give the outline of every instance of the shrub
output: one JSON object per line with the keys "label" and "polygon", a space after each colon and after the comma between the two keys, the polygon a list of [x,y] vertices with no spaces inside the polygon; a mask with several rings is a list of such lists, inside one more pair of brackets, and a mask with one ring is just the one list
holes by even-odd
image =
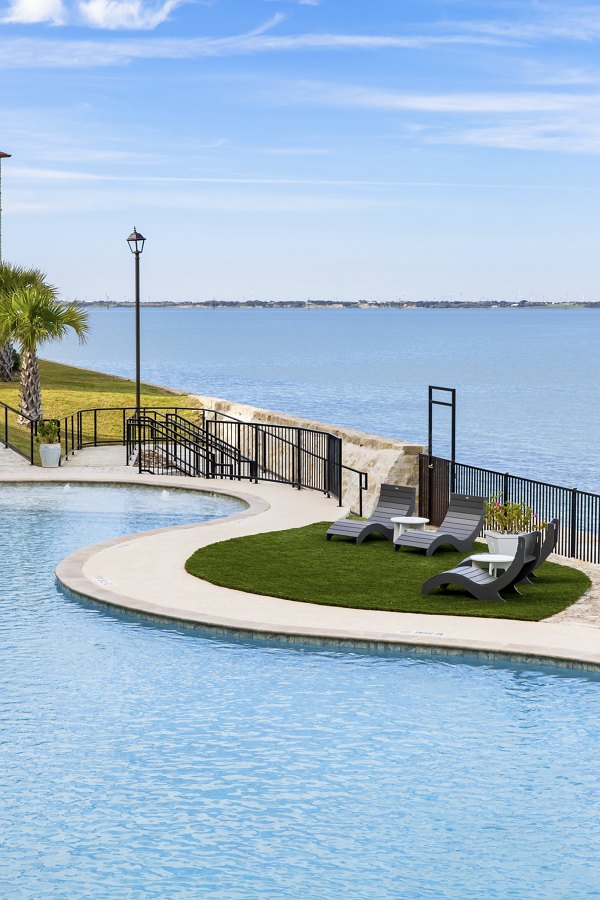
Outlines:
{"label": "shrub", "polygon": [[48,419],[49,420],[40,419],[37,425],[37,443],[51,444],[59,442],[59,432],[58,423],[56,420]]}
{"label": "shrub", "polygon": [[506,534],[516,534],[545,528],[547,523],[539,518],[524,502],[502,502],[502,493],[491,496],[485,504],[485,523],[487,529]]}

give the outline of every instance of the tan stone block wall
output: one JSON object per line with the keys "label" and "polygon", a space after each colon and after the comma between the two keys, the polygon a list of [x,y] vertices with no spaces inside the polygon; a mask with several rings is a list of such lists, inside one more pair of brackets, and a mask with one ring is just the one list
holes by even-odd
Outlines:
{"label": "tan stone block wall", "polygon": [[[363,514],[368,516],[376,504],[381,483],[403,484],[418,487],[418,455],[423,450],[421,446],[286,414],[212,397],[198,396],[199,401],[205,408],[219,411],[245,421],[306,428],[329,432],[341,438],[343,442],[343,465],[368,473],[369,489],[363,496]],[[345,472],[343,482],[343,504],[353,510],[358,511],[358,475]]]}

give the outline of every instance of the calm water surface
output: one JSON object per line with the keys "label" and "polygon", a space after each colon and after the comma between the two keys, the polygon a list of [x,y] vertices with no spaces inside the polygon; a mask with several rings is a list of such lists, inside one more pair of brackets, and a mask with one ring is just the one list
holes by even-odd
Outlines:
{"label": "calm water surface", "polygon": [[[223,397],[421,443],[427,440],[427,384],[455,387],[459,390],[458,459],[487,467],[599,492],[600,409],[600,314],[592,310],[362,310],[183,310],[143,309],[143,376],[149,381],[194,392]],[[48,357],[133,378],[133,310],[93,310],[91,339],[83,348],[72,340],[46,349]],[[446,426],[440,417],[436,452],[447,452]]]}
{"label": "calm water surface", "polygon": [[573,900],[600,895],[600,832],[597,827],[600,680],[540,667],[470,664],[423,658],[272,646],[216,638],[132,620],[69,600],[58,591],[52,573],[54,564],[72,549],[116,534],[236,511],[240,506],[222,500],[128,488],[3,485],[0,490],[0,843],[1,898],[220,898],[330,900],[515,898]]}

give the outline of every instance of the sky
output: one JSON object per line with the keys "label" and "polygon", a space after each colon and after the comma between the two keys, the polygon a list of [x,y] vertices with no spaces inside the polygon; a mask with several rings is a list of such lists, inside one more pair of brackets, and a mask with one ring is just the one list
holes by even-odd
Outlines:
{"label": "sky", "polygon": [[68,300],[132,299],[132,262],[125,240],[134,225],[148,238],[142,259],[142,296],[151,300],[359,300],[600,300],[600,5],[519,0],[193,0],[0,0],[0,150],[13,155],[2,163],[2,249],[5,260],[41,267]]}

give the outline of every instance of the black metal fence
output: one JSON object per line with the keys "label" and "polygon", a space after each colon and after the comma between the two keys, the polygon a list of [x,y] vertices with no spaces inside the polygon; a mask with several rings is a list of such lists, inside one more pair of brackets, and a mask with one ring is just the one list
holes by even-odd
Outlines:
{"label": "black metal fence", "polygon": [[[344,465],[342,459],[342,438],[327,432],[302,427],[242,421],[219,411],[200,409],[196,407],[165,407],[141,408],[139,423],[135,420],[136,407],[108,407],[80,409],[57,420],[62,461],[83,448],[116,445],[125,446],[125,462],[129,463],[140,447],[142,452],[138,460],[143,470],[164,473],[178,472],[207,477],[272,481],[320,491],[337,499],[340,506],[351,481],[355,483],[358,515],[363,515],[363,496],[368,487],[368,473]],[[19,410],[0,402],[4,427],[3,444],[24,456],[32,465],[37,462],[36,447],[37,422],[30,419],[23,424]]]}
{"label": "black metal fence", "polygon": [[2,433],[2,442],[5,447],[14,451],[29,461],[33,465],[35,461],[37,422],[6,403],[0,401],[0,409]]}
{"label": "black metal fence", "polygon": [[77,410],[58,421],[63,460],[83,448],[112,445],[124,445],[127,464],[135,455],[139,469],[163,474],[176,472],[207,477],[258,480],[291,484],[297,488],[315,489],[338,499],[339,506],[350,481],[355,479],[358,513],[363,514],[363,494],[368,488],[368,475],[342,463],[342,439],[330,433],[300,427],[247,422],[217,411],[188,407],[164,407],[142,408],[137,423],[134,407],[108,407]]}
{"label": "black metal fence", "polygon": [[[62,456],[64,459],[78,450],[90,447],[117,445],[125,445],[127,438],[127,422],[136,412],[136,407],[104,407],[78,410],[61,418],[59,422],[60,439],[62,448]],[[178,415],[184,413],[193,421],[195,417],[198,421],[201,410],[195,407],[166,407],[141,408],[140,412],[143,417],[155,418],[171,414]]]}
{"label": "black metal fence", "polygon": [[341,438],[328,432],[303,427],[244,421],[217,410],[204,409],[202,413],[203,427],[256,460],[260,480],[281,482],[319,490],[338,499],[340,507],[350,481],[355,480],[358,502],[356,511],[362,517],[364,492],[368,490],[368,473],[343,464],[342,457],[343,444]]}
{"label": "black metal fence", "polygon": [[356,471],[342,465],[342,439],[326,432],[294,426],[246,422],[215,410],[203,410],[202,423],[207,432],[230,446],[236,447],[239,452],[255,460],[260,479],[269,481],[282,482],[318,490],[341,500],[342,488],[342,470]]}
{"label": "black metal fence", "polygon": [[419,509],[420,515],[428,517],[432,525],[439,525],[445,516],[451,492],[488,498],[501,494],[504,502],[524,502],[542,520],[548,521],[557,517],[560,523],[558,544],[556,552],[562,555],[594,563],[600,563],[600,496],[573,488],[568,488],[448,460],[443,458],[420,454],[420,472]]}
{"label": "black metal fence", "polygon": [[234,448],[225,444],[179,415],[160,416],[156,414],[151,416],[130,417],[126,423],[126,451],[129,460],[137,465],[138,471],[156,474],[181,474],[211,478],[256,479],[256,466],[253,460],[246,457]]}
{"label": "black metal fence", "polygon": [[183,410],[145,410],[139,421],[133,415],[124,421],[128,461],[135,455],[141,471],[152,471],[164,474],[177,472],[212,477],[268,481],[289,484],[299,489],[310,488],[336,498],[341,506],[345,479],[357,478],[358,514],[363,513],[363,492],[368,489],[368,474],[342,464],[342,439],[326,432],[301,427],[247,422],[214,410],[195,410],[199,419],[198,425],[180,414]]}

